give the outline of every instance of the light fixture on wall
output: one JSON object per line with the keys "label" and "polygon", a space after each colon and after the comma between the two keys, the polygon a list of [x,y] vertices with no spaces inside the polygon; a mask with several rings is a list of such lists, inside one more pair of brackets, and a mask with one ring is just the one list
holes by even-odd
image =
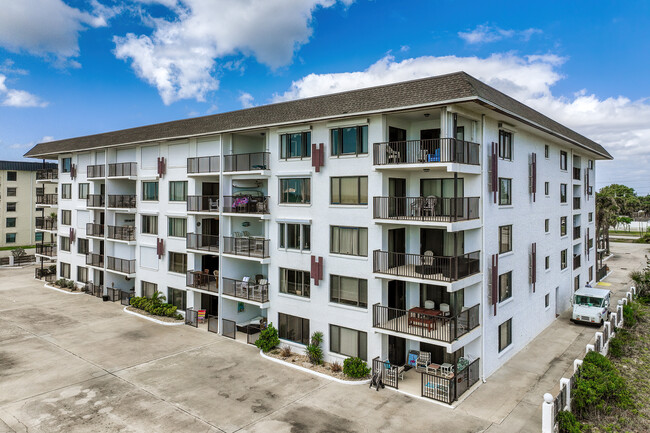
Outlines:
{"label": "light fixture on wall", "polygon": [[200,227],[201,226],[201,222],[199,221],[197,221],[196,224],[197,227]]}
{"label": "light fixture on wall", "polygon": [[430,116],[430,113],[424,113],[424,117],[427,118]]}
{"label": "light fixture on wall", "polygon": [[245,221],[243,222],[242,223],[242,227],[248,227],[250,226],[250,222],[246,221]]}

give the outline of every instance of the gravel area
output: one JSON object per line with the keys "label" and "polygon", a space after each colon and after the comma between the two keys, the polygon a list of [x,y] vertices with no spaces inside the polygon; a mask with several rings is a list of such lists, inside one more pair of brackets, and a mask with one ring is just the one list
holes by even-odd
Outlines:
{"label": "gravel area", "polygon": [[[369,378],[351,378],[345,375],[342,371],[334,372],[331,369],[331,364],[326,362],[321,365],[315,365],[311,363],[306,355],[294,352],[293,351],[289,357],[282,357],[280,349],[274,349],[265,354],[267,355],[285,362],[295,364],[301,367],[307,368],[317,372],[331,376],[341,380],[352,381],[359,381],[366,380]],[[341,367],[342,369],[342,362]]]}
{"label": "gravel area", "polygon": [[172,323],[180,323],[184,321],[181,319],[176,319],[171,317],[154,315],[147,312],[141,309],[138,309],[131,306],[127,306],[126,309],[131,312],[145,316],[150,317],[163,322]]}

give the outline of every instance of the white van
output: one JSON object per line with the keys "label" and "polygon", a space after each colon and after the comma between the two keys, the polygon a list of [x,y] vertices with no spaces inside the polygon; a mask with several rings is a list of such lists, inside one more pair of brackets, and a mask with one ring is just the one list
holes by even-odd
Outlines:
{"label": "white van", "polygon": [[581,322],[601,325],[608,319],[610,302],[611,290],[585,287],[574,292],[572,301],[573,305],[573,311],[571,320],[576,323]]}

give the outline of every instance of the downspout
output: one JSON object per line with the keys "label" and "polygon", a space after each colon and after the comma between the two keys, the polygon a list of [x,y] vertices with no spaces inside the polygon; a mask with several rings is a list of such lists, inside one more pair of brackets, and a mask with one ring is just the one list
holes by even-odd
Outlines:
{"label": "downspout", "polygon": [[[481,144],[480,148],[481,168],[481,207],[481,213],[480,217],[482,222],[481,227],[481,248],[483,259],[483,266],[485,269],[485,259],[487,256],[485,249],[485,231],[484,226],[485,204],[484,196],[487,186],[486,181],[484,157],[486,140],[485,128],[486,120],[485,114],[481,114]],[[481,378],[484,384],[486,382],[485,373],[485,364],[486,360],[485,355],[485,345],[486,327],[485,314],[486,306],[485,304],[481,310],[482,315],[481,320],[482,325],[481,330],[482,335],[481,342],[481,358],[485,361],[480,364],[481,374]],[[488,299],[485,295],[485,276],[481,285],[481,300]]]}

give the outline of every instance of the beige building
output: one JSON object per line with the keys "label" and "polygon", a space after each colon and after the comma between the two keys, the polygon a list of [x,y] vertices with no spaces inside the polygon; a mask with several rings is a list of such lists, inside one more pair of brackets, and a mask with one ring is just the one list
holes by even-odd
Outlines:
{"label": "beige building", "polygon": [[45,236],[43,232],[35,232],[37,219],[44,211],[46,216],[49,215],[48,208],[43,211],[37,207],[36,200],[37,195],[48,193],[56,193],[56,185],[37,182],[37,170],[52,169],[55,177],[57,164],[15,161],[0,161],[0,247],[29,246],[41,241],[41,237]]}

